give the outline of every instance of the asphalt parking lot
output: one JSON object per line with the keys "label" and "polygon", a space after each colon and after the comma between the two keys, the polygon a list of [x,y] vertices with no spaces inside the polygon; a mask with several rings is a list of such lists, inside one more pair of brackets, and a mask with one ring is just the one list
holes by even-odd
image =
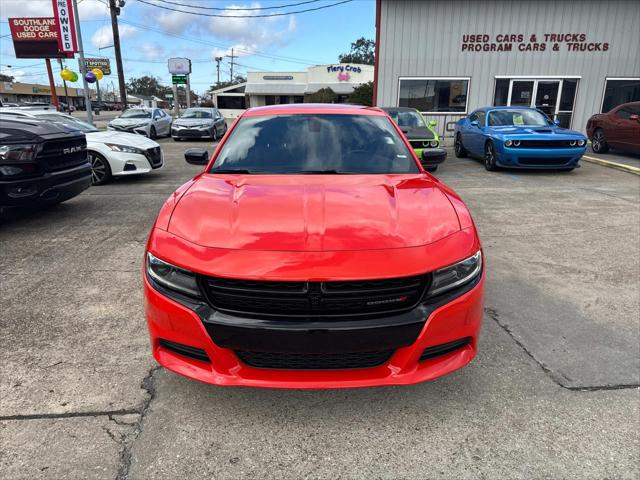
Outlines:
{"label": "asphalt parking lot", "polygon": [[479,162],[449,158],[436,175],[457,190],[471,209],[483,240],[487,264],[486,310],[479,356],[470,366],[444,378],[416,386],[324,391],[297,391],[211,387],[158,368],[150,354],[142,304],[141,265],[145,242],[158,210],[172,191],[200,170],[183,162],[183,149],[208,143],[162,140],[167,166],[147,176],[116,181],[104,187],[93,187],[80,196],[51,209],[21,216],[0,225],[0,441],[0,471],[5,479],[304,478],[640,478],[640,299],[638,287],[640,267],[640,176],[585,162],[572,173],[486,172]]}

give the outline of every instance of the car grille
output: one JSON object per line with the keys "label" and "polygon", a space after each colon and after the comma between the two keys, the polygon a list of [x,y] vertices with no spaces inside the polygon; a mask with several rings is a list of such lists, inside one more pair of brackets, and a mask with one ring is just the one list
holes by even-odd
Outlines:
{"label": "car grille", "polygon": [[521,140],[518,148],[580,148],[576,145],[570,145],[570,140]]}
{"label": "car grille", "polygon": [[363,352],[312,354],[286,353],[259,352],[241,351],[235,350],[236,354],[242,362],[249,366],[257,368],[303,370],[325,370],[367,368],[379,366],[387,362],[392,355],[394,351],[390,350]]}
{"label": "car grille", "polygon": [[145,155],[153,168],[157,168],[161,166],[163,161],[162,155],[162,151],[160,146],[152,148],[146,150]]}
{"label": "car grille", "polygon": [[184,137],[192,137],[196,138],[201,137],[206,135],[210,135],[208,131],[202,131],[194,129],[189,129],[183,128],[181,129],[175,130],[175,136]]}
{"label": "car grille", "polygon": [[431,140],[410,140],[410,144],[412,148],[430,148],[430,141],[433,141]]}
{"label": "car grille", "polygon": [[430,276],[426,275],[376,280],[364,280],[316,282],[258,281],[205,277],[201,279],[201,286],[211,306],[219,310],[251,316],[312,317],[372,316],[408,310],[415,307],[421,300],[428,285]]}
{"label": "car grille", "polygon": [[113,129],[118,131],[127,132],[133,132],[135,127],[136,126],[130,125],[132,126],[112,126]]}
{"label": "car grille", "polygon": [[564,166],[572,160],[572,157],[554,157],[550,158],[538,157],[518,157],[518,161],[520,165],[529,166]]}
{"label": "car grille", "polygon": [[42,161],[45,170],[50,172],[63,170],[77,166],[87,162],[86,140],[84,135],[80,136],[47,141],[43,143],[42,148],[37,157],[39,161]]}

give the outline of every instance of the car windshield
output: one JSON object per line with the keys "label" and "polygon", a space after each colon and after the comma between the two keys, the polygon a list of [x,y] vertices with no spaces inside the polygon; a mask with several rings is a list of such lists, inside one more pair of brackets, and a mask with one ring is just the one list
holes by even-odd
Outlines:
{"label": "car windshield", "polygon": [[193,109],[187,109],[181,118],[209,119],[213,117],[210,110]]}
{"label": "car windshield", "polygon": [[91,125],[66,115],[56,114],[39,114],[36,118],[52,121],[50,122],[61,124],[65,126],[80,130],[86,133],[95,132],[99,131],[98,129]]}
{"label": "car windshield", "polygon": [[289,174],[306,173],[331,174],[350,173],[375,174],[404,173],[419,173],[416,162],[390,121],[383,116],[338,114],[297,114],[288,115],[245,117],[241,119],[222,148],[210,172],[235,173]]}
{"label": "car windshield", "polygon": [[123,114],[119,117],[122,118],[151,118],[151,114],[150,111],[141,109],[129,109],[122,113]]}
{"label": "car windshield", "polygon": [[395,122],[401,127],[410,128],[425,128],[426,126],[423,118],[419,112],[415,111],[391,111],[390,115]]}
{"label": "car windshield", "polygon": [[548,118],[543,114],[537,110],[523,109],[514,109],[512,110],[495,110],[490,112],[488,118],[488,126],[548,126],[550,123]]}

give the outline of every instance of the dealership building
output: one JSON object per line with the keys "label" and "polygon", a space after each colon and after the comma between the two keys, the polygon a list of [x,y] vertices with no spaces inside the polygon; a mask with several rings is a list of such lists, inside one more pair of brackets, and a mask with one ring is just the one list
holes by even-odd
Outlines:
{"label": "dealership building", "polygon": [[472,0],[376,0],[376,63],[374,103],[379,106],[402,106],[416,108],[438,123],[438,132],[450,138],[455,121],[478,108],[491,105],[536,107],[560,121],[561,125],[583,131],[590,116],[629,101],[640,101],[640,0],[542,0],[530,1]]}

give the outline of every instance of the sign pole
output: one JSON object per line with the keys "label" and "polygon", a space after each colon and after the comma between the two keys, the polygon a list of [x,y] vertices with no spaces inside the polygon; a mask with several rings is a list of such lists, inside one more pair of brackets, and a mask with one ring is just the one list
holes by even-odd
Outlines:
{"label": "sign pole", "polygon": [[77,0],[72,0],[74,15],[76,20],[75,24],[78,46],[78,50],[80,61],[81,72],[84,89],[84,97],[88,123],[93,124],[93,120],[91,108],[90,92],[86,78],[86,67],[84,59],[83,44],[82,40],[79,15],[78,13]]}
{"label": "sign pole", "polygon": [[180,114],[178,99],[178,93],[177,86],[176,84],[172,84],[173,93],[174,99],[174,118],[179,118],[179,112]]}
{"label": "sign pole", "polygon": [[56,87],[54,82],[52,69],[50,60],[51,59],[47,58],[45,59],[47,70],[51,91],[51,100],[53,104],[56,108],[56,110],[59,110],[59,104],[57,95],[56,91]]}
{"label": "sign pole", "polygon": [[187,108],[190,108],[191,106],[190,84],[190,75],[189,73],[186,77],[186,94],[187,104]]}

